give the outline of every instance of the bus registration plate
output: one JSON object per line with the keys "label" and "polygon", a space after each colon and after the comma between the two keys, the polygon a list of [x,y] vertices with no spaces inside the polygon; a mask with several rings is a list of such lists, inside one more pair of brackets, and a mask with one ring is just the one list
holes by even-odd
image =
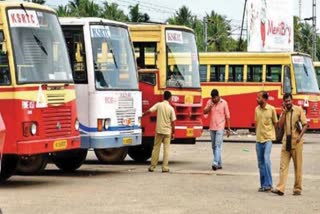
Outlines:
{"label": "bus registration plate", "polygon": [[59,150],[68,148],[67,147],[67,140],[56,140],[58,141],[54,141],[53,148],[55,150]]}
{"label": "bus registration plate", "polygon": [[123,138],[123,144],[126,145],[132,144],[132,138]]}
{"label": "bus registration plate", "polygon": [[194,136],[194,132],[193,128],[187,128],[186,132],[186,136],[189,137],[190,137]]}

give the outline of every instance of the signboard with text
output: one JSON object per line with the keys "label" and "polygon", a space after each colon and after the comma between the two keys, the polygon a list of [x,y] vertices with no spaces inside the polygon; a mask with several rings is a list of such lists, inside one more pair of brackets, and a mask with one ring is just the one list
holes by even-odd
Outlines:
{"label": "signboard with text", "polygon": [[248,0],[247,9],[247,19],[248,23],[247,25],[248,51],[260,51],[264,52],[279,51],[293,51],[294,46],[293,35],[294,30],[293,17],[293,4],[291,0]]}

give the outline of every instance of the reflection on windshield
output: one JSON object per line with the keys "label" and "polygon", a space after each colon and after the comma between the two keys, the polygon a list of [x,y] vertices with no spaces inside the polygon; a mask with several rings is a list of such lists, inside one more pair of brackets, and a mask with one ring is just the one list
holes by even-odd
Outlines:
{"label": "reflection on windshield", "polygon": [[190,32],[171,30],[166,30],[167,55],[167,87],[190,88],[200,88],[199,65],[196,45],[194,35]]}
{"label": "reflection on windshield", "polygon": [[92,49],[94,65],[96,88],[101,90],[110,88],[115,89],[138,89],[138,83],[136,70],[134,62],[134,58],[133,51],[130,41],[127,29],[120,27],[111,26],[103,25],[92,25],[91,27]]}
{"label": "reflection on windshield", "polygon": [[[72,82],[72,74],[64,39],[61,30],[59,23],[55,14],[37,11],[36,10],[14,9],[10,9],[8,12],[9,22],[11,30],[11,35],[17,72],[17,79],[19,83],[33,83],[56,82]],[[27,17],[33,17],[29,19],[22,19],[21,23],[17,17]]]}
{"label": "reflection on windshield", "polygon": [[296,82],[297,92],[318,93],[319,89],[316,76],[311,58],[310,57],[302,56],[294,56],[292,57],[294,68],[295,78]]}

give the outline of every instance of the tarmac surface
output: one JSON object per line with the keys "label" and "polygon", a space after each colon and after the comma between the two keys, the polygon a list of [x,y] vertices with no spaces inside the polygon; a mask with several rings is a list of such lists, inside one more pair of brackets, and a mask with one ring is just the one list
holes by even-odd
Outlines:
{"label": "tarmac surface", "polygon": [[[246,134],[236,134],[227,139],[233,142],[225,142],[223,148],[223,170],[211,171],[212,152],[208,134],[204,133],[195,145],[170,145],[170,173],[162,173],[160,164],[155,172],[149,173],[147,169],[150,162],[139,164],[127,157],[124,163],[117,165],[103,165],[98,162],[93,152],[90,151],[86,162],[77,172],[69,174],[59,171],[53,164],[49,164],[43,175],[37,176],[14,176],[7,182],[0,186],[0,207],[3,214],[15,213],[143,213],[171,213],[175,214],[186,213],[320,213],[320,149],[319,134],[307,134],[305,138],[303,172],[303,190],[301,196],[292,196],[294,176],[293,171],[293,166],[291,162],[286,191],[284,196],[278,196],[271,193],[261,193],[257,191],[259,187],[259,177],[255,149],[254,136]],[[274,144],[271,156],[274,187],[277,183],[280,159],[281,144]]]}

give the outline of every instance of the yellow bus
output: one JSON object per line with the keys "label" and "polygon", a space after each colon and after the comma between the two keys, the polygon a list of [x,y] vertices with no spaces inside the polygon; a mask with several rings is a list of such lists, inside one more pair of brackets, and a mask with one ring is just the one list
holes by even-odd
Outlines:
{"label": "yellow bus", "polygon": [[[202,89],[203,107],[210,98],[210,93],[213,88],[218,89],[222,97],[228,101],[231,114],[231,128],[243,128],[254,129],[254,110],[257,105],[256,100],[257,93],[262,90],[269,92],[269,103],[275,106],[278,114],[280,114],[282,106],[282,97],[284,93],[292,93],[295,104],[301,106],[305,111],[307,116],[310,129],[320,129],[319,115],[320,107],[320,93],[311,57],[306,54],[293,52],[279,53],[238,52],[230,53],[199,53],[200,63],[199,69],[201,85]],[[203,119],[204,127],[209,127],[209,119],[204,115]]]}
{"label": "yellow bus", "polygon": [[[139,87],[142,92],[143,112],[148,109],[157,102],[163,100],[163,94],[165,90],[170,90],[172,94],[172,106],[174,107],[177,117],[175,129],[175,143],[195,143],[195,138],[201,136],[202,130],[202,119],[201,121],[202,109],[201,90],[199,76],[199,66],[198,55],[194,33],[191,29],[186,27],[162,24],[130,24],[129,28],[136,55],[137,64],[139,71]],[[142,146],[136,147],[136,151],[129,151],[129,155],[135,159],[147,160],[151,155],[152,146],[155,133],[156,115],[152,114],[142,118],[142,127],[143,131]]]}

